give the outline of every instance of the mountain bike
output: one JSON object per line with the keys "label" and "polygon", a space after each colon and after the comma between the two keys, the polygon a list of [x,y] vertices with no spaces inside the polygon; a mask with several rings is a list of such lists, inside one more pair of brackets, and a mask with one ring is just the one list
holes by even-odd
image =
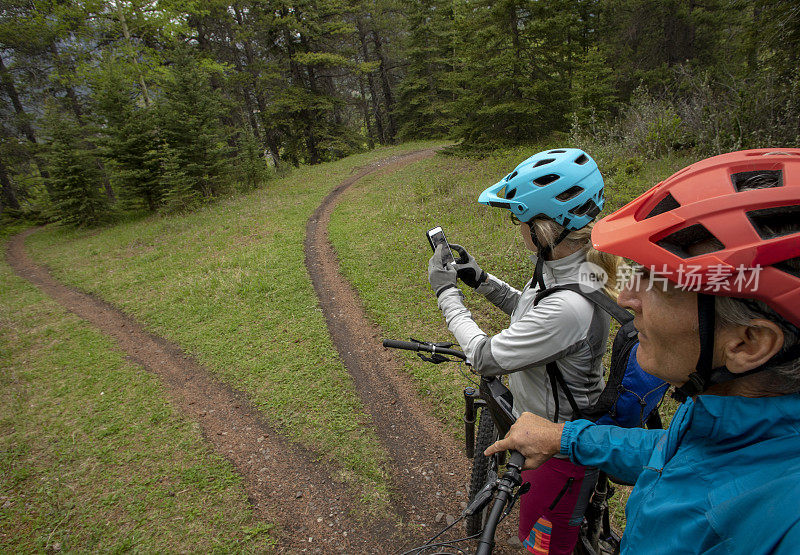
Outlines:
{"label": "mountain bike", "polygon": [[[487,447],[506,434],[515,420],[512,412],[513,395],[497,376],[480,376],[479,383],[464,388],[465,455],[473,461],[469,492],[469,503],[458,519],[431,538],[424,545],[407,551],[403,555],[423,553],[430,549],[456,546],[457,544],[478,539],[476,554],[487,554],[492,552],[496,527],[511,511],[517,499],[529,490],[530,483],[522,484],[521,471],[525,457],[513,450],[508,458],[504,452],[487,457],[483,453]],[[596,487],[588,505],[574,553],[581,555],[611,555],[619,552],[620,536],[611,528],[608,501],[615,491],[605,473],[600,473]],[[413,339],[409,341],[383,340],[384,347],[414,351],[421,360],[435,364],[447,362],[463,362],[471,369],[463,352],[452,348],[454,343],[431,343]],[[465,520],[466,537],[448,541],[433,542],[461,520]],[[456,547],[456,552],[465,553],[462,549]]]}
{"label": "mountain bike", "polygon": [[[478,539],[476,554],[490,554],[494,547],[494,537],[497,526],[511,511],[517,499],[528,490],[529,484],[522,485],[521,472],[525,457],[512,450],[506,462],[505,456],[482,457],[487,461],[480,465],[477,475],[473,467],[470,492],[470,500],[460,517],[421,546],[407,551],[403,555],[422,553],[430,549],[454,546],[459,553],[465,551],[455,546],[460,543]],[[466,449],[468,454],[473,453],[477,458],[476,449],[481,447],[480,456],[489,443],[482,447],[475,444],[474,427],[474,417],[469,417],[479,406],[486,422],[492,422],[492,431],[483,438],[504,436],[515,420],[512,411],[513,397],[499,378],[482,376],[478,388],[470,387],[465,390],[466,409],[465,414]],[[465,361],[466,357],[463,352],[452,348],[453,343],[429,343],[412,339],[412,341],[383,340],[384,347],[415,351],[422,360],[436,364],[444,362]],[[454,540],[433,542],[463,519],[467,519],[467,536]],[[471,484],[480,484],[476,489]],[[501,464],[505,468],[501,475]]]}

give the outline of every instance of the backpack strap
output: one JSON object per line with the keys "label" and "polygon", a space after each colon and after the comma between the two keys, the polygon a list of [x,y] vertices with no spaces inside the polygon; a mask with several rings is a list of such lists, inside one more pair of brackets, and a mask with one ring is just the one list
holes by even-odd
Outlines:
{"label": "backpack strap", "polygon": [[554,397],[555,413],[553,419],[554,423],[558,423],[559,413],[559,398],[558,391],[559,387],[563,390],[573,412],[573,419],[583,417],[582,411],[579,408],[562,374],[555,361],[551,361],[546,366],[546,370],[553,388]]}
{"label": "backpack strap", "polygon": [[[637,332],[632,325],[625,326],[633,321],[633,316],[601,291],[597,290],[586,290],[576,283],[558,285],[539,291],[534,299],[534,307],[544,298],[555,292],[563,290],[572,291],[582,296],[606,312],[623,326],[620,331],[625,331],[626,335],[634,336]],[[546,364],[546,369],[553,389],[555,409],[554,422],[558,423],[559,411],[559,396],[558,391],[559,387],[564,391],[573,413],[573,419],[585,417],[579,408],[575,399],[555,361]]]}
{"label": "backpack strap", "polygon": [[534,298],[534,306],[540,302],[540,300],[558,291],[565,290],[574,292],[584,297],[598,307],[602,309],[618,322],[623,325],[633,320],[633,316],[604,293],[598,290],[586,290],[586,288],[576,283],[558,285],[539,291]]}

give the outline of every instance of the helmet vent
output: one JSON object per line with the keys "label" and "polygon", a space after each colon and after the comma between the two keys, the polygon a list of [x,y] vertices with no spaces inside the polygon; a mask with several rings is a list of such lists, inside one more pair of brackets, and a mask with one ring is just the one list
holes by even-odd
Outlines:
{"label": "helmet vent", "polygon": [[672,210],[681,206],[669,192],[663,199],[661,199],[645,217],[644,219],[650,218]]}
{"label": "helmet vent", "polygon": [[721,250],[725,248],[723,244],[701,224],[696,224],[679,230],[656,242],[658,246],[682,258],[689,258],[698,254],[690,254],[689,249],[697,244],[708,243],[709,249],[704,249],[704,254]]}
{"label": "helmet vent", "polygon": [[548,185],[554,182],[560,178],[560,176],[553,174],[548,174],[533,180],[534,184],[541,187]]}
{"label": "helmet vent", "polygon": [[575,161],[575,163],[579,165],[583,165],[587,163],[589,159],[585,154],[581,154]]}
{"label": "helmet vent", "polygon": [[[580,206],[572,209],[568,212],[576,216],[583,216],[587,214],[591,209],[597,207],[594,201],[590,199]],[[597,214],[601,210],[597,208]]]}
{"label": "helmet vent", "polygon": [[763,239],[769,239],[789,235],[800,232],[800,206],[787,206],[757,210],[748,212],[747,215],[755,229]]}
{"label": "helmet vent", "polygon": [[784,272],[794,276],[800,278],[800,257],[797,257],[772,265],[777,269]]}
{"label": "helmet vent", "polygon": [[505,180],[507,182],[509,181],[518,175],[518,171],[515,170],[515,171],[508,175]]}
{"label": "helmet vent", "polygon": [[517,190],[515,187],[514,189],[512,189],[508,190],[505,196],[506,199],[512,199],[515,197]]}
{"label": "helmet vent", "polygon": [[545,165],[553,162],[556,160],[553,158],[546,158],[548,159],[543,159],[536,162],[533,167],[537,167]]}
{"label": "helmet vent", "polygon": [[564,153],[567,151],[563,150],[552,150],[547,153],[547,154],[551,154]]}
{"label": "helmet vent", "polygon": [[565,202],[577,196],[585,190],[581,187],[576,185],[571,187],[565,191],[556,196],[555,198],[560,201]]}
{"label": "helmet vent", "polygon": [[778,170],[762,170],[758,171],[751,171],[735,173],[731,175],[731,180],[737,192],[777,187],[783,186],[782,171]]}

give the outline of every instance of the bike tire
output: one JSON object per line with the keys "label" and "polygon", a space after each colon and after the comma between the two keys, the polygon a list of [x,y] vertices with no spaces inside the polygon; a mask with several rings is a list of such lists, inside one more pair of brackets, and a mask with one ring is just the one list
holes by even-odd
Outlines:
{"label": "bike tire", "polygon": [[[483,454],[484,450],[497,440],[498,433],[488,409],[481,409],[476,437],[472,471],[470,480],[469,495],[470,503],[476,495],[486,484],[490,480],[497,479],[498,464],[496,456],[487,457]],[[466,517],[466,531],[468,535],[474,535],[482,530],[492,504],[490,502],[482,511]]]}

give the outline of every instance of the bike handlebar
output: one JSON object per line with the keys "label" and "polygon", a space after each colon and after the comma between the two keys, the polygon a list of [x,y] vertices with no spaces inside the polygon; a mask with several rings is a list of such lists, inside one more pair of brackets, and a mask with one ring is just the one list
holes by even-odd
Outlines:
{"label": "bike handlebar", "polygon": [[414,341],[404,341],[389,339],[383,340],[383,347],[415,351],[423,351],[427,352],[453,356],[466,361],[466,355],[461,351],[445,347],[441,347],[431,343],[425,343]]}
{"label": "bike handlebar", "polygon": [[476,555],[488,555],[492,553],[494,545],[494,539],[496,528],[504,512],[509,501],[513,499],[514,489],[520,486],[522,482],[521,473],[525,458],[519,451],[511,450],[507,468],[502,477],[497,483],[497,490],[493,504],[489,513],[476,551]]}
{"label": "bike handlebar", "polygon": [[[495,530],[508,505],[509,509],[520,492],[515,490],[521,486],[522,482],[521,474],[525,459],[521,453],[512,450],[503,476],[495,484],[494,503],[489,513],[477,547],[476,555],[488,555],[493,551]],[[512,403],[508,389],[495,377],[482,376],[480,390],[494,421],[495,425],[503,436],[515,420],[511,409]],[[449,355],[466,361],[466,355],[461,351],[449,348],[450,344],[436,344],[413,340],[405,341],[387,339],[382,341],[383,347],[408,350],[417,352],[421,351],[443,355]],[[447,360],[443,358],[439,362]]]}

